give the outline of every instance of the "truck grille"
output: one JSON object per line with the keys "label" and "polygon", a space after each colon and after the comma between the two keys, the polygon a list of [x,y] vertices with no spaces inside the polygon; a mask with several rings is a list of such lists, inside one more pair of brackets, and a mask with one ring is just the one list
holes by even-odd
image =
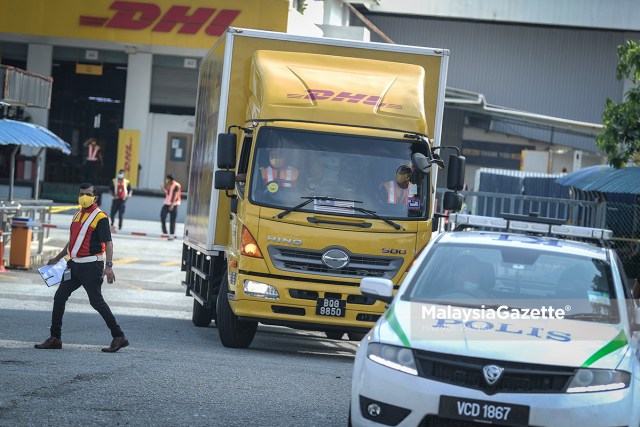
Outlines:
{"label": "truck grille", "polygon": [[[556,393],[563,392],[574,373],[574,368],[520,363],[442,354],[423,351],[415,351],[415,356],[418,367],[418,372],[421,377],[473,389],[481,390],[489,395],[500,392],[513,393]],[[505,369],[502,376],[494,385],[488,385],[483,376],[483,367],[487,365],[497,365]]]}
{"label": "truck grille", "polygon": [[341,277],[359,278],[368,277],[377,277],[391,279],[397,274],[403,263],[403,259],[398,257],[382,257],[367,255],[350,254],[346,249],[340,249],[349,255],[349,263],[342,268],[334,269],[329,267],[323,263],[322,257],[326,250],[313,250],[284,247],[269,246],[268,251],[274,265],[280,270]]}

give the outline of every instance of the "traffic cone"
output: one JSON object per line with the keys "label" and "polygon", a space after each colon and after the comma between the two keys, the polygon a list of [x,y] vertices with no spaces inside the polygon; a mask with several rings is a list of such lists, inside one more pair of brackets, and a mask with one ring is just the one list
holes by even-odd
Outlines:
{"label": "traffic cone", "polygon": [[9,271],[5,269],[4,264],[4,242],[3,233],[1,229],[0,232],[0,273],[6,272]]}

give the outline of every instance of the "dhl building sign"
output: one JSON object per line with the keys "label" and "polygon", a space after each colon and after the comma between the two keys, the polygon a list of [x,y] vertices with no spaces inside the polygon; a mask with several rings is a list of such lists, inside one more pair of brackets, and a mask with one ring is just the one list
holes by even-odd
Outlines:
{"label": "dhl building sign", "polygon": [[124,43],[186,47],[191,48],[210,48],[218,37],[230,26],[286,32],[289,1],[285,0],[162,0],[140,1],[114,0],[55,0],[0,0],[0,32],[39,36],[110,41]]}

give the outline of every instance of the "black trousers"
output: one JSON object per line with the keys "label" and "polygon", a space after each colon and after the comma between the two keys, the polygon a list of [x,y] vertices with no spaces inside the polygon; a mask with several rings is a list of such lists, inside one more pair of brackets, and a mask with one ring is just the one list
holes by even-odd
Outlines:
{"label": "black trousers", "polygon": [[111,217],[111,225],[114,224],[116,212],[118,214],[119,224],[119,229],[122,229],[123,219],[124,214],[125,210],[126,201],[122,199],[117,198],[113,198],[112,201],[110,219]]}
{"label": "black trousers", "polygon": [[66,303],[71,294],[82,285],[87,293],[91,305],[103,318],[111,332],[112,337],[124,336],[122,331],[108,305],[105,301],[102,295],[101,288],[103,281],[102,275],[104,267],[102,261],[86,263],[75,263],[71,260],[68,264],[71,270],[71,278],[61,282],[55,294],[52,316],[52,322],[50,331],[52,337],[61,338],[62,321],[65,309]]}
{"label": "black trousers", "polygon": [[167,214],[169,214],[170,220],[170,233],[171,235],[175,234],[175,225],[178,212],[178,206],[174,206],[170,212],[169,209],[170,205],[163,205],[160,215],[162,228],[162,232],[167,235],[166,220]]}

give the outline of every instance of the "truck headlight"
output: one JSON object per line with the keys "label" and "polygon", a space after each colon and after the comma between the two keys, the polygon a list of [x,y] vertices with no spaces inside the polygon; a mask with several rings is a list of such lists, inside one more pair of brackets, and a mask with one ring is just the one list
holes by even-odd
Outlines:
{"label": "truck headlight", "polygon": [[629,386],[631,376],[629,372],[616,370],[590,369],[578,369],[574,375],[567,389],[567,393],[580,393],[591,392],[608,391],[626,388]]}
{"label": "truck headlight", "polygon": [[273,299],[279,299],[279,294],[277,290],[274,286],[264,283],[251,280],[245,280],[243,286],[243,290],[246,295],[260,298]]}
{"label": "truck headlight", "polygon": [[369,343],[367,349],[367,355],[370,360],[390,368],[413,375],[417,375],[417,370],[412,350],[408,348],[378,343]]}

